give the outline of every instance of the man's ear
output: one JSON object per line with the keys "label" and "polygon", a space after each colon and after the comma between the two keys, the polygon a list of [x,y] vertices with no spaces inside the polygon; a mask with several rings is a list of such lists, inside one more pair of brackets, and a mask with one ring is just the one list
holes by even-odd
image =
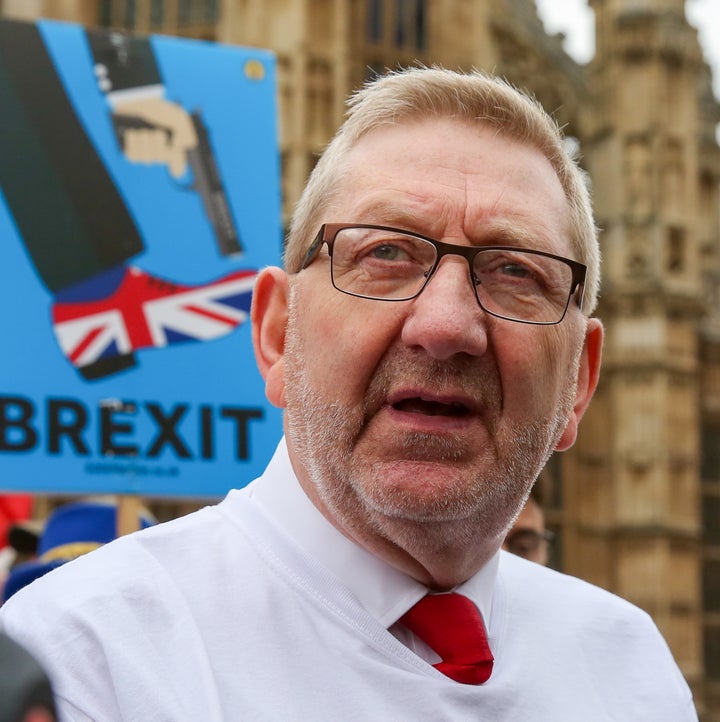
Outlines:
{"label": "man's ear", "polygon": [[577,387],[574,405],[566,427],[556,447],[557,451],[564,451],[570,448],[575,442],[580,421],[585,412],[598,384],[601,362],[604,331],[601,321],[596,318],[589,318],[587,325],[585,339],[579,366]]}
{"label": "man's ear", "polygon": [[251,309],[252,337],[256,362],[266,385],[266,396],[273,405],[283,408],[285,403],[284,354],[286,326],[288,317],[288,276],[281,268],[269,267],[261,271],[254,286]]}

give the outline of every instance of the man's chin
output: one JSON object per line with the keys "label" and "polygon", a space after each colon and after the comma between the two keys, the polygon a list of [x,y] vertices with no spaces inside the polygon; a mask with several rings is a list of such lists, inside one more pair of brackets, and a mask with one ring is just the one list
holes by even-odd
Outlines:
{"label": "man's chin", "polygon": [[376,465],[370,475],[357,480],[359,495],[373,512],[394,519],[421,522],[443,522],[456,521],[475,516],[483,505],[483,497],[490,491],[483,488],[482,474],[464,468],[456,462],[411,459],[396,461]]}
{"label": "man's chin", "polygon": [[457,467],[496,462],[494,445],[484,428],[475,429],[475,433],[430,433],[415,431],[379,431],[371,425],[367,432],[361,436],[355,445],[354,454],[360,457],[365,457],[390,468],[394,465],[405,466],[411,469],[415,464],[422,473],[429,473],[435,467],[436,473],[442,473],[443,468],[450,470]]}

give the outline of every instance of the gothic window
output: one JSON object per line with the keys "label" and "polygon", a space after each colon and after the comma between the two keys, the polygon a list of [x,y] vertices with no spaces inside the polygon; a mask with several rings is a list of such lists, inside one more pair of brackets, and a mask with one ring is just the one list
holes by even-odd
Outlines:
{"label": "gothic window", "polygon": [[662,174],[663,192],[663,201],[665,213],[671,216],[682,214],[684,205],[684,189],[687,184],[683,158],[683,149],[681,143],[675,140],[667,140],[663,160]]}
{"label": "gothic window", "polygon": [[125,0],[124,7],[123,19],[123,23],[124,27],[132,28],[135,24],[136,18],[136,4],[135,0]]}
{"label": "gothic window", "polygon": [[720,680],[720,525],[718,521],[720,517],[720,422],[707,422],[703,425],[701,440],[701,475],[703,484],[702,505],[702,525],[704,552],[702,565],[703,609],[705,614],[704,637],[704,652],[705,670],[708,678],[716,682]]}
{"label": "gothic window", "polygon": [[98,9],[98,21],[101,26],[108,27],[116,27],[133,30],[147,22],[149,16],[150,27],[154,30],[172,31],[174,29],[165,27],[167,18],[173,15],[172,8],[177,8],[177,24],[180,28],[195,25],[213,25],[219,21],[219,0],[149,0],[143,3],[136,0],[101,0]]}
{"label": "gothic window", "polygon": [[708,678],[713,681],[720,680],[720,627],[714,628],[706,629],[704,641],[705,670]]}
{"label": "gothic window", "polygon": [[425,42],[425,6],[426,0],[395,0],[395,45],[399,48],[410,48],[423,51]]}
{"label": "gothic window", "polygon": [[[720,524],[717,523],[720,519],[720,496],[705,494],[702,505],[703,527],[703,537],[706,543],[720,547]],[[715,603],[717,609],[714,611],[720,611],[720,566],[718,566],[716,575],[717,577]]]}
{"label": "gothic window", "polygon": [[107,27],[112,24],[112,0],[101,0],[98,9],[98,21],[101,26]]}
{"label": "gothic window", "polygon": [[716,620],[720,611],[720,561],[714,560],[705,560],[703,567],[703,604],[706,617],[704,632],[704,651],[705,671],[709,679],[715,682],[720,681],[720,626]]}
{"label": "gothic window", "polygon": [[415,21],[415,46],[417,50],[423,51],[427,49],[427,42],[426,31],[427,23],[426,0],[417,0],[416,4]]}
{"label": "gothic window", "polygon": [[[714,425],[707,423],[703,425],[701,440],[701,475],[703,482],[707,483],[716,482],[720,482],[720,429]],[[720,521],[720,505],[718,508],[718,515],[714,518]],[[720,535],[720,528],[718,532]]]}
{"label": "gothic window", "polygon": [[395,46],[402,47],[406,45],[408,39],[408,35],[410,35],[407,20],[412,0],[395,0]]}
{"label": "gothic window", "polygon": [[670,227],[667,231],[667,271],[677,273],[682,272],[685,268],[686,245],[685,240],[685,233],[683,229],[676,227]]}
{"label": "gothic window", "polygon": [[150,21],[151,27],[155,29],[163,27],[165,13],[164,0],[151,0],[150,11]]}
{"label": "gothic window", "polygon": [[626,141],[624,160],[624,171],[626,186],[625,193],[628,213],[633,221],[646,221],[652,211],[652,158],[650,150],[646,141],[639,138],[634,138]]}
{"label": "gothic window", "polygon": [[[368,43],[378,45],[386,44],[395,48],[422,51],[426,49],[427,39],[427,0],[367,0],[366,30]],[[385,19],[391,20],[391,27],[386,27]],[[389,12],[390,16],[385,15]]]}
{"label": "gothic window", "polygon": [[367,37],[369,42],[375,44],[381,44],[383,35],[383,4],[382,0],[368,0],[367,11]]}

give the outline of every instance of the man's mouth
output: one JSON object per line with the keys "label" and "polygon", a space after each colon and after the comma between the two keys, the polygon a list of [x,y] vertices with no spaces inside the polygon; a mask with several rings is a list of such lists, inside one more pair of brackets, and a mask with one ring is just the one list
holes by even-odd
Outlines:
{"label": "man's mouth", "polygon": [[444,402],[433,400],[427,400],[420,397],[408,397],[397,400],[391,404],[392,408],[403,412],[420,414],[430,416],[445,416],[459,418],[467,416],[471,414],[471,410],[467,405],[460,402]]}

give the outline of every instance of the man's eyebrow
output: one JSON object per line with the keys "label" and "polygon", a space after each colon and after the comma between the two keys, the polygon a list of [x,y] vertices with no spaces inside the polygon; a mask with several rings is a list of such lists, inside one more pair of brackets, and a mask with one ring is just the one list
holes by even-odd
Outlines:
{"label": "man's eyebrow", "polygon": [[477,231],[470,236],[471,243],[478,246],[489,245],[495,245],[514,246],[536,250],[553,251],[553,242],[544,233],[531,231],[524,225],[505,219],[498,219],[478,224]]}
{"label": "man's eyebrow", "polygon": [[504,219],[498,219],[479,225],[477,233],[472,235],[476,239],[484,239],[480,245],[504,245],[528,247],[537,243],[538,239],[537,235],[529,231],[525,228]]}

